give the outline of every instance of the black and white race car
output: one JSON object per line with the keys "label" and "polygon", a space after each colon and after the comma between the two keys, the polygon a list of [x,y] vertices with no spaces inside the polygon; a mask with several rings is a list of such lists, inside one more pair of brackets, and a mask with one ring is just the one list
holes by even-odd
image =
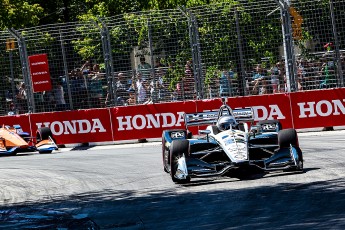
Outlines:
{"label": "black and white race car", "polygon": [[[223,102],[223,104],[218,111],[203,112],[194,114],[185,114],[185,120],[186,128],[179,130],[167,130],[163,131],[162,140],[162,154],[164,171],[170,174],[173,181],[177,183],[187,183],[193,178],[228,176],[237,175],[240,179],[241,173],[254,168],[264,172],[279,171],[303,171],[303,157],[302,152],[299,146],[297,134],[295,129],[282,129],[281,123],[276,120],[272,120],[260,121],[254,125],[252,108],[236,109],[233,110]],[[191,126],[206,126],[206,130],[199,130],[199,137],[194,139],[188,129]]]}

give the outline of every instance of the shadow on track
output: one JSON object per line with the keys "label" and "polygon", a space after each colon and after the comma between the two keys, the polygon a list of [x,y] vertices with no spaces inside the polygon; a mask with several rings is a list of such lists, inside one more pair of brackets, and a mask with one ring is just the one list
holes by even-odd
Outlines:
{"label": "shadow on track", "polygon": [[[138,191],[125,191],[109,190],[72,196],[39,203],[28,203],[16,206],[2,207],[1,213],[12,213],[12,215],[0,215],[0,228],[15,229],[21,229],[35,225],[37,229],[45,229],[46,220],[38,218],[48,210],[67,213],[71,216],[87,214],[90,221],[102,229],[199,229],[318,229],[345,229],[345,178],[336,180],[320,181],[308,183],[280,183],[270,186],[254,186],[249,188],[225,189],[195,192],[192,187],[187,188],[176,185],[175,189],[170,189],[152,192]],[[61,215],[56,221],[56,229],[61,223]],[[209,180],[202,182],[213,183]],[[240,187],[241,182],[237,181]]]}

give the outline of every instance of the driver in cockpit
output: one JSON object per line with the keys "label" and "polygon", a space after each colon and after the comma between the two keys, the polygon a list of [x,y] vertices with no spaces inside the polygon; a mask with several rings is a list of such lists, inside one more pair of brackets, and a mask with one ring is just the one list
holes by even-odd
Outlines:
{"label": "driver in cockpit", "polygon": [[233,116],[228,115],[220,117],[216,124],[219,130],[222,131],[223,131],[236,128],[238,125],[238,123]]}

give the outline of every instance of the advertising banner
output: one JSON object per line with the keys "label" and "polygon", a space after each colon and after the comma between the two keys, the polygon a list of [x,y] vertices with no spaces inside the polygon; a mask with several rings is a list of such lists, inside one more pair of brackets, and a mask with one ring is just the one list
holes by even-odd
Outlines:
{"label": "advertising banner", "polygon": [[36,55],[33,55],[28,57],[29,61],[31,75],[32,81],[33,92],[38,92],[49,91],[52,89],[48,61],[47,54],[40,54]]}
{"label": "advertising banner", "polygon": [[112,141],[113,139],[112,135],[113,133],[110,121],[110,115],[108,109],[94,109],[92,110],[84,110],[74,111],[58,112],[35,114],[31,114],[31,121],[32,129],[36,130],[41,127],[49,127],[51,130],[58,144],[84,143],[89,142],[97,142]]}
{"label": "advertising banner", "polygon": [[[163,130],[172,129],[185,129],[184,114],[218,110],[222,103],[221,98],[216,99],[143,105],[131,106],[123,106],[111,108],[47,113],[24,115],[8,116],[0,117],[1,123],[7,125],[14,125],[18,124],[22,126],[23,131],[30,132],[34,137],[36,134],[36,130],[41,127],[49,127],[58,143],[59,144],[65,144],[127,140],[147,138],[160,138]],[[304,91],[288,94],[276,94],[230,98],[226,98],[226,102],[232,109],[250,107],[253,109],[254,121],[269,120],[278,119],[282,124],[283,128],[294,128],[298,129],[323,127],[330,126],[345,126],[345,89],[335,89],[312,91]],[[199,129],[205,129],[205,127],[189,127],[189,129],[193,134],[197,134]]]}
{"label": "advertising banner", "polygon": [[184,113],[194,113],[196,109],[194,101],[189,101],[187,102],[180,102],[143,105],[111,108],[112,125],[114,129],[114,140],[125,140],[145,138],[156,138],[162,136],[162,131],[166,129],[185,129],[184,118]]}
{"label": "advertising banner", "polygon": [[333,89],[318,91],[303,91],[295,93],[291,93],[291,107],[293,115],[293,119],[294,125],[296,129],[307,128],[311,128],[333,126],[341,126],[345,125],[345,88],[339,88],[337,89]]}
{"label": "advertising banner", "polygon": [[11,126],[16,125],[20,125],[24,133],[25,132],[30,133],[30,135],[34,135],[31,132],[30,122],[30,118],[29,115],[15,115],[11,116],[4,116],[0,117],[0,124],[1,126],[6,125]]}

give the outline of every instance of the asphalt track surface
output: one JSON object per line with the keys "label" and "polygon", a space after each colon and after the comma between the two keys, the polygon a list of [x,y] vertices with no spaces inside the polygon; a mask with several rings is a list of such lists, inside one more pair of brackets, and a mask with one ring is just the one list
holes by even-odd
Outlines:
{"label": "asphalt track surface", "polygon": [[80,149],[63,149],[52,154],[23,154],[13,157],[0,157],[0,182],[1,188],[0,229],[211,229],[345,229],[345,145],[344,147],[345,131],[330,131],[326,132],[303,133],[299,134],[299,141],[304,154],[305,173],[275,173],[254,175],[246,180],[225,177],[193,180],[189,185],[177,185],[171,181],[169,175],[163,172],[161,160],[161,144],[156,142],[137,144],[102,146]]}

